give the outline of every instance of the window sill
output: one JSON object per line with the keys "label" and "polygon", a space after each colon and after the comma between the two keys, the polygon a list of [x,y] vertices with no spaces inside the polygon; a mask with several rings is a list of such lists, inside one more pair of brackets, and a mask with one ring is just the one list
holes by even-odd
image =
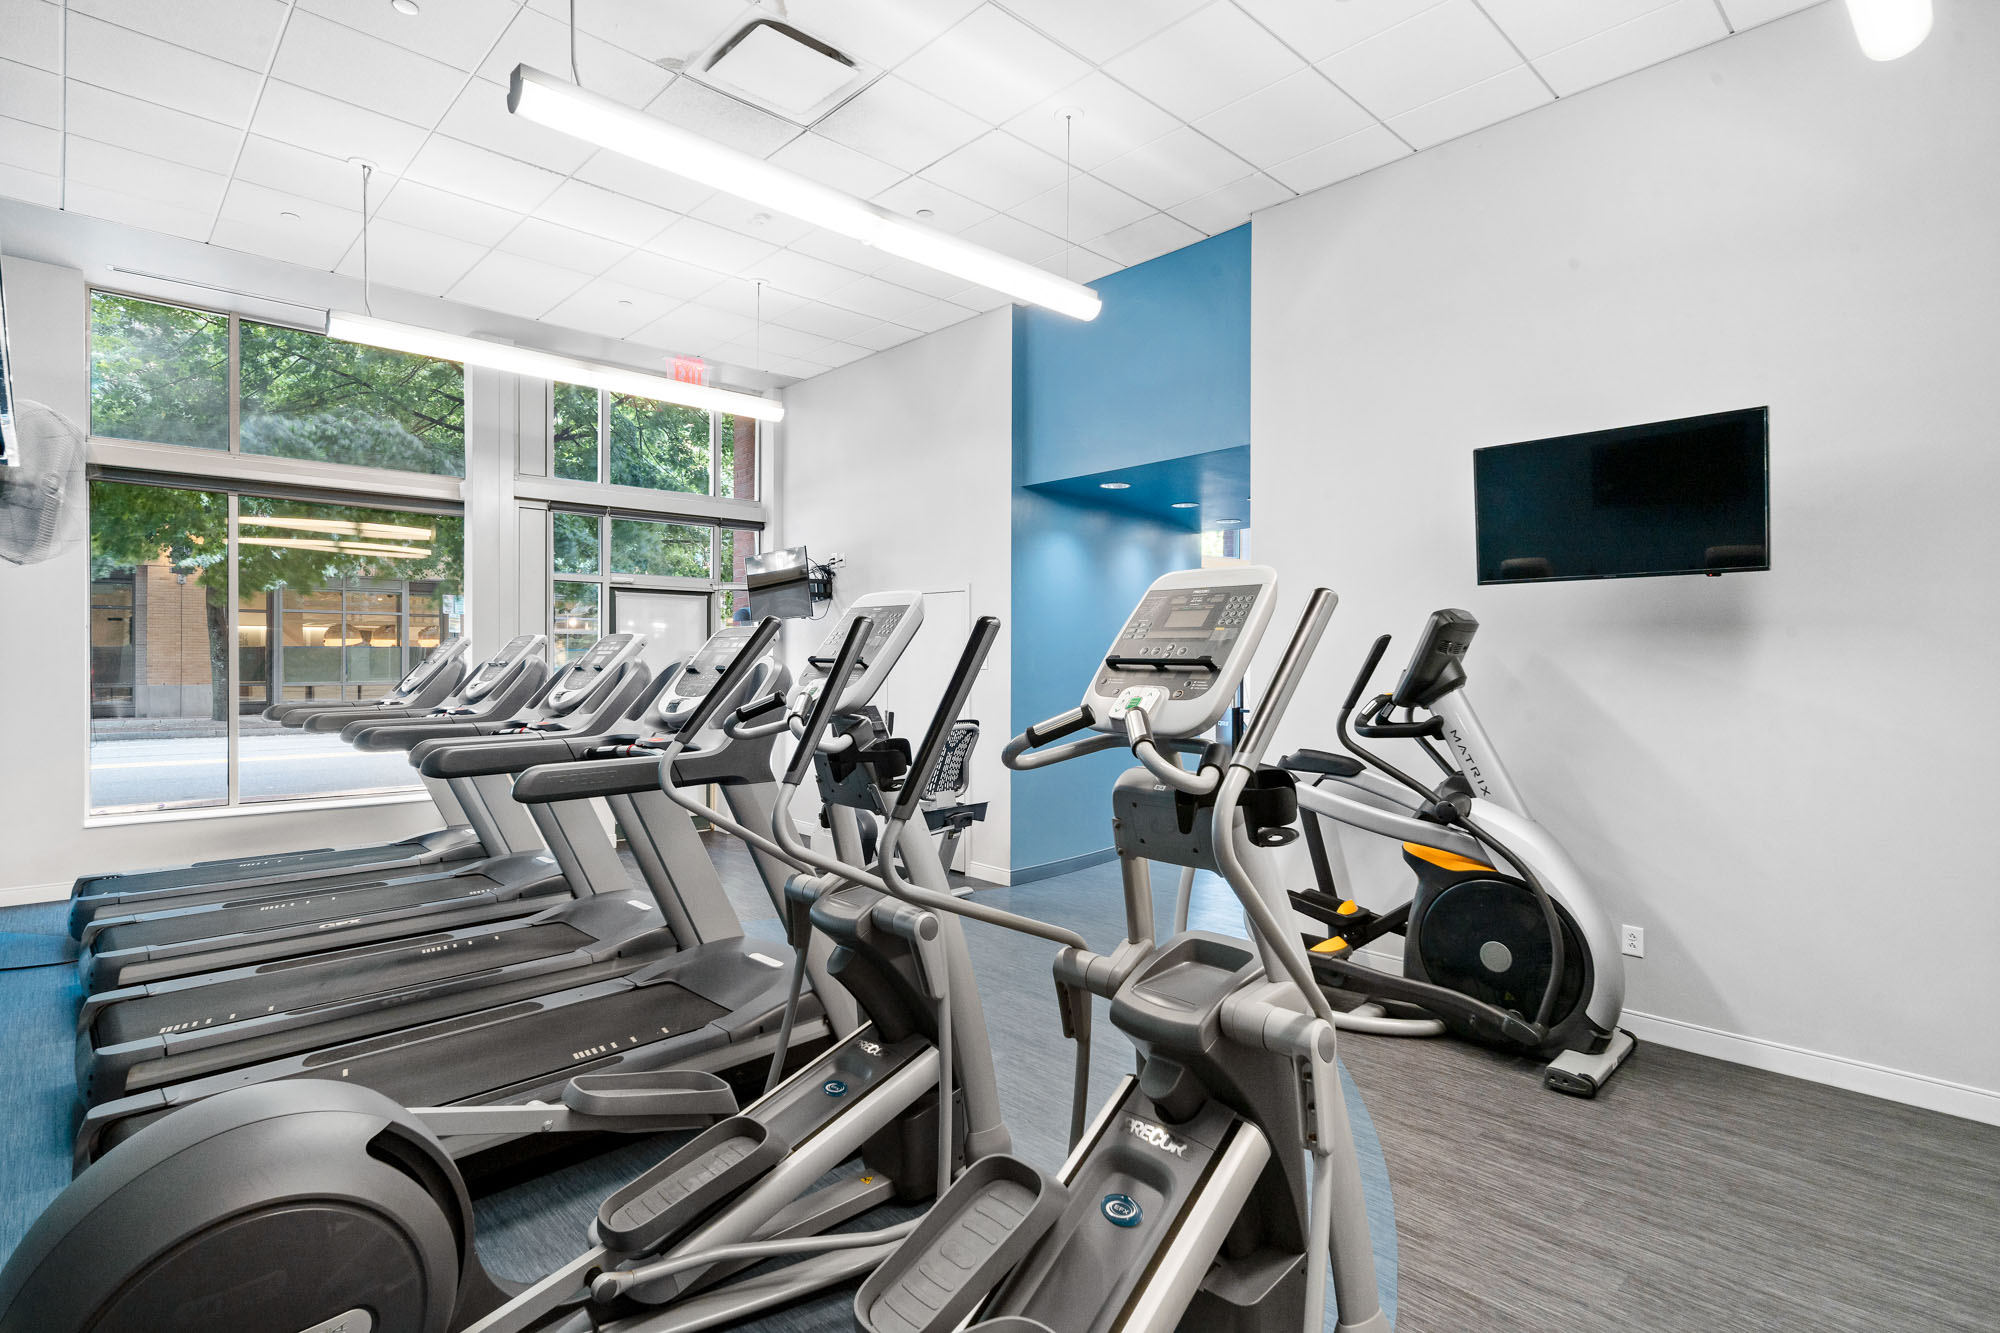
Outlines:
{"label": "window sill", "polygon": [[341,810],[430,802],[430,794],[420,788],[405,792],[360,797],[311,799],[260,802],[244,805],[152,811],[114,815],[85,815],[84,828],[94,828],[250,817],[262,815]]}

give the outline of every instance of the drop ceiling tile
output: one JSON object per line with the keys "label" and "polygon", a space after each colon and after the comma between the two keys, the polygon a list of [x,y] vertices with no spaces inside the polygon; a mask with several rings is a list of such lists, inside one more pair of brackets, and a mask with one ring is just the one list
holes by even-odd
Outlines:
{"label": "drop ceiling tile", "polygon": [[1316,70],[1306,69],[1201,119],[1194,127],[1256,166],[1268,167],[1373,124],[1375,119]]}
{"label": "drop ceiling tile", "polygon": [[1202,239],[1202,233],[1166,213],[1158,213],[1098,239],[1094,244],[1095,248],[1126,265],[1135,265]]}
{"label": "drop ceiling tile", "polygon": [[0,162],[15,168],[44,175],[55,176],[61,172],[61,133],[55,129],[7,117],[0,117]]}
{"label": "drop ceiling tile", "polygon": [[243,131],[78,81],[68,87],[67,126],[70,133],[126,147],[195,168],[227,174],[235,166]]}
{"label": "drop ceiling tile", "polygon": [[[359,210],[362,183],[358,169],[346,162],[255,134],[244,137],[240,156],[235,161],[235,179],[332,205]],[[396,179],[377,175],[370,184],[371,207],[379,213],[386,198],[400,187]]]}
{"label": "drop ceiling tile", "polygon": [[1096,168],[1095,175],[1157,208],[1172,208],[1249,175],[1253,169],[1250,164],[1191,129],[1182,127],[1135,151]]}
{"label": "drop ceiling tile", "polygon": [[402,175],[424,141],[425,131],[404,122],[275,79],[266,85],[251,127],[255,133],[342,160],[357,156],[368,158],[389,175]]}
{"label": "drop ceiling tile", "polygon": [[641,245],[655,237],[676,219],[676,214],[582,181],[572,179],[566,181],[535,210],[535,215],[546,220],[631,246]]}
{"label": "drop ceiling tile", "polygon": [[1002,0],[1012,13],[1099,65],[1202,6],[1209,0],[1090,0],[1090,4],[1070,0]]}
{"label": "drop ceiling tile", "polygon": [[688,215],[777,247],[787,245],[811,230],[810,225],[797,219],[725,193],[717,192]]}
{"label": "drop ceiling tile", "polygon": [[831,303],[842,308],[874,316],[879,319],[903,322],[903,317],[929,304],[934,298],[871,276],[862,276],[833,295]]}
{"label": "drop ceiling tile", "polygon": [[485,149],[568,176],[596,153],[596,146],[512,114],[507,109],[507,89],[483,79],[475,78],[465,81],[466,86],[437,124],[438,132]]}
{"label": "drop ceiling tile", "polygon": [[71,177],[64,191],[65,210],[205,243],[213,223],[214,208],[186,208],[91,184]]}
{"label": "drop ceiling tile", "polygon": [[[1099,71],[1046,99],[1006,124],[1006,131],[1081,170],[1092,171],[1101,164],[1152,141],[1180,125],[1179,120]],[[1063,112],[1078,112],[1066,122]]]}
{"label": "drop ceiling tile", "polygon": [[725,277],[699,298],[702,305],[742,316],[755,323],[760,320],[766,323],[776,320],[806,304],[805,298],[780,290],[766,280],[760,289],[757,279],[762,277],[761,268],[744,277]]}
{"label": "drop ceiling tile", "polygon": [[[577,43],[578,65],[584,87],[632,107],[643,107],[663,92],[675,76],[642,56],[623,50],[590,34],[586,23]],[[569,37],[567,24],[533,8],[523,8],[478,69],[479,76],[504,86],[509,83],[514,68],[520,63],[568,78]],[[587,17],[590,0],[580,5]]]}
{"label": "drop ceiling tile", "polygon": [[220,201],[227,177],[73,135],[68,143],[66,167],[69,179],[183,209],[204,210],[212,217]]}
{"label": "drop ceiling tile", "polygon": [[412,179],[521,213],[531,212],[550,197],[563,178],[557,174],[442,135],[434,135],[427,140],[404,173]]}
{"label": "drop ceiling tile", "polygon": [[800,357],[774,360],[768,368],[773,374],[791,377],[795,382],[813,378],[831,368],[809,358]]}
{"label": "drop ceiling tile", "polygon": [[259,73],[75,12],[69,17],[69,77],[227,124],[243,126],[256,102],[261,79]]}
{"label": "drop ceiling tile", "polygon": [[753,156],[766,157],[801,132],[799,126],[742,103],[687,77],[678,79],[647,107],[647,114]]}
{"label": "drop ceiling tile", "polygon": [[295,13],[286,29],[270,74],[275,78],[426,128],[433,127],[448,109],[465,81],[462,72],[377,38],[308,13]]}
{"label": "drop ceiling tile", "polygon": [[[954,304],[962,305],[977,312],[989,311],[1013,304],[1010,297],[981,286],[968,287],[953,295],[951,299]],[[1080,272],[1087,256],[1091,260],[1108,263],[1090,252],[1077,247],[1069,247],[1075,257],[1073,261]],[[1058,263],[1055,271],[1060,272],[1060,255],[1053,261],[1042,261]],[[1113,270],[1118,266],[1110,265]]]}
{"label": "drop ceiling tile", "polygon": [[424,0],[417,14],[404,14],[390,4],[351,0],[298,0],[299,11],[329,19],[466,72],[476,69],[505,30],[519,8],[518,0]]}
{"label": "drop ceiling tile", "polygon": [[871,273],[892,258],[879,250],[833,232],[815,229],[792,244],[791,250],[856,273]]}
{"label": "drop ceiling tile", "polygon": [[[238,180],[231,182],[222,200],[211,243],[320,270],[333,271],[361,231],[359,208],[344,208]],[[371,238],[370,268],[373,277],[373,251]]]}
{"label": "drop ceiling tile", "polygon": [[808,178],[862,198],[868,198],[902,179],[907,173],[899,168],[870,157],[813,132],[805,132],[772,154],[769,161]]}
{"label": "drop ceiling tile", "polygon": [[847,337],[842,340],[872,351],[879,351],[908,342],[921,335],[916,330],[890,322],[884,321]]}
{"label": "drop ceiling tile", "polygon": [[634,198],[677,214],[685,213],[701,205],[715,192],[686,179],[605,150],[598,153],[576,171],[575,178],[613,192]]}
{"label": "drop ceiling tile", "polygon": [[1443,0],[1340,0],[1335,4],[1325,0],[1237,0],[1238,4],[1308,60],[1316,62],[1405,21]]}
{"label": "drop ceiling tile", "polygon": [[607,279],[599,279],[590,283],[551,309],[542,317],[547,322],[619,339],[630,338],[641,329],[656,322],[683,303],[675,298],[656,294]]}
{"label": "drop ceiling tile", "polygon": [[980,120],[891,74],[877,81],[819,123],[817,132],[844,145],[910,171],[918,171],[979,136],[987,128]]}
{"label": "drop ceiling tile", "polygon": [[857,272],[810,256],[796,249],[786,249],[759,262],[756,271],[778,289],[814,302],[822,301],[853,280]]}
{"label": "drop ceiling tile", "polygon": [[61,198],[61,184],[56,177],[0,163],[0,195],[49,208],[59,207]]}
{"label": "drop ceiling tile", "polygon": [[405,178],[395,183],[376,208],[374,217],[469,243],[484,249],[495,245],[521,222],[523,214]]}
{"label": "drop ceiling tile", "polygon": [[68,0],[71,12],[72,76],[76,74],[74,63],[79,16],[88,16],[260,73],[266,68],[289,9],[284,0]]}
{"label": "drop ceiling tile", "polygon": [[993,215],[994,210],[963,196],[923,176],[912,176],[876,196],[873,202],[893,213],[913,219],[938,230],[954,234]]}
{"label": "drop ceiling tile", "polygon": [[961,234],[964,239],[1033,264],[1059,252],[1065,247],[1061,238],[1005,214],[1000,214],[974,225]]}
{"label": "drop ceiling tile", "polygon": [[[587,0],[576,7],[580,29],[652,61],[686,58],[700,51],[751,16],[742,0],[600,0]],[[535,8],[561,22],[567,23],[568,0],[530,0]]]}
{"label": "drop ceiling tile", "polygon": [[1484,10],[1530,60],[1617,26],[1644,13],[1671,4],[1675,0],[1481,0]]}
{"label": "drop ceiling tile", "polygon": [[1409,155],[1413,151],[1388,129],[1376,125],[1272,167],[1268,174],[1296,192],[1306,193],[1357,175]]}
{"label": "drop ceiling tile", "polygon": [[[488,248],[434,232],[386,220],[378,214],[369,225],[368,265],[371,284],[442,297],[486,254]],[[350,277],[360,277],[360,248],[351,246],[338,271]]]}
{"label": "drop ceiling tile", "polygon": [[739,272],[776,252],[776,246],[691,217],[683,217],[645,246],[652,252],[723,273]]}
{"label": "drop ceiling tile", "polygon": [[528,217],[497,245],[500,251],[593,276],[600,274],[631,252],[633,247],[599,237],[537,217]]}
{"label": "drop ceiling tile", "polygon": [[1078,175],[1073,181],[1046,192],[1009,212],[1015,217],[1064,239],[1083,240],[1123,227],[1155,211],[1154,207],[1090,175]]}
{"label": "drop ceiling tile", "polygon": [[447,293],[450,299],[489,310],[537,319],[582,288],[588,280],[587,275],[495,250],[484,257]]}
{"label": "drop ceiling tile", "polygon": [[16,62],[53,72],[61,69],[61,8],[48,0],[0,0],[0,33],[5,33],[8,57]]}
{"label": "drop ceiling tile", "polygon": [[763,326],[739,337],[736,342],[753,363],[760,355],[766,362],[774,357],[791,357],[805,354],[829,340],[826,336],[767,322]]}
{"label": "drop ceiling tile", "polygon": [[630,254],[607,270],[602,277],[606,280],[679,300],[687,300],[702,295],[716,286],[724,276],[716,272],[641,249]]}
{"label": "drop ceiling tile", "polygon": [[964,279],[905,259],[895,258],[871,276],[938,299],[948,298],[964,287]]}
{"label": "drop ceiling tile", "polygon": [[1206,234],[1214,235],[1246,222],[1254,212],[1295,197],[1291,190],[1261,172],[1191,200],[1171,210],[1173,215]]}
{"label": "drop ceiling tile", "polygon": [[1729,36],[1729,30],[1712,0],[1679,0],[1541,57],[1534,64],[1558,95],[1567,96]]}
{"label": "drop ceiling tile", "polygon": [[849,54],[886,69],[900,63],[977,8],[982,0],[788,0],[785,12],[791,22]]}
{"label": "drop ceiling tile", "polygon": [[897,75],[992,124],[1001,123],[1090,72],[1091,66],[1002,10],[985,4],[898,67]]}
{"label": "drop ceiling tile", "polygon": [[1221,3],[1199,11],[1106,64],[1104,71],[1183,119],[1194,120],[1306,67],[1301,59],[1233,4]]}
{"label": "drop ceiling tile", "polygon": [[62,122],[62,81],[58,76],[31,66],[0,58],[0,115],[49,128],[59,128]]}
{"label": "drop ceiling tile", "polygon": [[[1067,280],[1088,285],[1121,269],[1123,265],[1081,246],[1071,246],[1064,252],[1040,261],[1037,265]],[[951,298],[953,302],[977,310],[991,309],[1009,302],[1007,297],[989,293],[976,303],[968,293],[961,293]]]}
{"label": "drop ceiling tile", "polygon": [[994,210],[1006,211],[1063,182],[1065,171],[1062,161],[1006,132],[995,130],[953,152],[924,170],[923,177]]}
{"label": "drop ceiling tile", "polygon": [[1514,48],[1472,0],[1447,0],[1406,22],[1354,46],[1321,63],[1319,68],[1348,94],[1380,118],[1394,117],[1521,64]]}
{"label": "drop ceiling tile", "polygon": [[789,312],[782,321],[786,326],[826,338],[843,338],[858,334],[872,327],[878,322],[874,317],[861,314],[818,301],[811,301]]}
{"label": "drop ceiling tile", "polygon": [[753,330],[753,323],[750,319],[690,302],[677,308],[636,335],[640,342],[684,352],[700,352],[707,348],[718,346]]}
{"label": "drop ceiling tile", "polygon": [[1760,25],[1820,3],[1822,0],[1719,0],[1732,28],[1737,31]]}
{"label": "drop ceiling tile", "polygon": [[1527,66],[1516,67],[1388,121],[1389,127],[1418,150],[1429,148],[1553,101],[1551,93]]}
{"label": "drop ceiling tile", "polygon": [[898,322],[908,324],[923,333],[933,332],[954,325],[974,316],[978,312],[946,300],[938,299],[898,317]]}
{"label": "drop ceiling tile", "polygon": [[813,351],[811,359],[825,364],[831,370],[873,354],[868,349],[839,341],[824,343]]}

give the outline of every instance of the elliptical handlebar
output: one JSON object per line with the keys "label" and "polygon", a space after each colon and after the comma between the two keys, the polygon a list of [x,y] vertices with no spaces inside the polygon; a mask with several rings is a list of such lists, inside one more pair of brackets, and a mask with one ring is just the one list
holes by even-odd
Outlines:
{"label": "elliptical handlebar", "polygon": [[[847,676],[857,661],[873,629],[873,619],[861,614],[853,620],[831,667],[821,681],[819,693],[800,733],[798,746],[782,782],[787,786],[793,786],[802,782],[834,713]],[[815,666],[820,659],[809,659]]]}

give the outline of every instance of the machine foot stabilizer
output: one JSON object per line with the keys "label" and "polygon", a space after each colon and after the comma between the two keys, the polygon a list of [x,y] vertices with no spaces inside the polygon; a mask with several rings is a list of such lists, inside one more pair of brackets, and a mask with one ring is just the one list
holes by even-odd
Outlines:
{"label": "machine foot stabilizer", "polygon": [[1543,1080],[1548,1088],[1571,1095],[1588,1098],[1594,1097],[1636,1048],[1636,1039],[1627,1031],[1620,1029],[1614,1031],[1602,1050],[1593,1054],[1574,1050],[1565,1052],[1546,1067]]}

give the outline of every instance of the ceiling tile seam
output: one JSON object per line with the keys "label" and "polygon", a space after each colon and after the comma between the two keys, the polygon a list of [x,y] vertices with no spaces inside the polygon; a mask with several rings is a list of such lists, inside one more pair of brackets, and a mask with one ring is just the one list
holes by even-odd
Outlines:
{"label": "ceiling tile seam", "polygon": [[266,58],[264,68],[260,76],[257,91],[245,119],[229,169],[224,175],[224,182],[215,204],[215,212],[208,229],[205,244],[214,244],[221,217],[260,107],[272,78],[272,73],[293,17],[297,11],[297,0],[286,0],[285,12]]}
{"label": "ceiling tile seam", "polygon": [[1213,0],[1206,2],[1164,26],[1116,50],[1101,60],[1094,59],[1015,11],[1008,0],[986,0],[989,4],[1094,68],[1095,72],[1103,72],[1103,68],[1166,30],[1212,7]]}
{"label": "ceiling tile seam", "polygon": [[1523,65],[1528,68],[1554,100],[1561,100],[1562,96],[1546,78],[1532,60],[1528,58],[1510,33],[1488,12],[1484,0],[1471,0],[1472,4],[1506,43]]}
{"label": "ceiling tile seam", "polygon": [[[1661,6],[1657,9],[1628,18],[1610,27],[1555,48],[1536,59],[1547,59],[1599,39],[1627,26],[1638,23],[1653,16],[1678,0],[1669,0],[1669,4]],[[1714,39],[1683,51],[1649,60],[1643,65],[1627,70],[1609,82],[1613,82],[1669,61],[1737,35],[1733,29],[1728,29],[1723,37]],[[1599,83],[1578,91],[1586,92],[1606,85]],[[1719,0],[1709,0],[1714,5],[1720,10]],[[1727,27],[1726,14],[1723,19]]]}
{"label": "ceiling tile seam", "polygon": [[[479,78],[478,72],[498,49],[522,14],[529,6],[530,0],[515,0],[515,8],[513,14],[509,15],[505,24],[500,25],[493,40],[484,52],[434,124],[426,130],[423,138],[409,156],[409,162],[413,164],[433,139],[437,137],[438,127],[465,94]],[[402,183],[407,173],[407,166],[404,174],[399,174],[373,203],[373,213],[378,214]],[[355,253],[360,243],[359,234],[342,254],[334,269],[336,273]],[[486,251],[471,267],[476,267],[497,251],[498,243],[486,247]],[[499,239],[504,240],[512,235],[514,228],[510,228],[508,232]],[[370,221],[371,217],[363,217],[364,229]],[[475,200],[474,202],[491,204],[491,200]],[[444,192],[456,194],[455,190]]]}
{"label": "ceiling tile seam", "polygon": [[[1249,21],[1257,26],[1281,44],[1291,54],[1302,61],[1307,68],[1324,80],[1344,97],[1350,101],[1374,122],[1375,126],[1385,131],[1411,153],[1417,152],[1416,147],[1397,130],[1359,98],[1351,94],[1314,62],[1309,59],[1281,35],[1267,25],[1255,15],[1239,6],[1235,6]],[[1299,192],[1293,191],[1294,198],[1299,197]],[[1282,187],[1285,182],[1277,181]],[[1362,132],[1357,130],[1351,133]],[[1344,138],[1351,136],[1340,136]]]}
{"label": "ceiling tile seam", "polygon": [[69,0],[63,0],[60,11],[59,54],[59,140],[58,211],[67,211],[68,86],[69,18]]}
{"label": "ceiling tile seam", "polygon": [[[159,43],[246,72],[253,72],[251,68],[217,55],[209,51],[127,25],[114,18],[108,18],[98,13],[85,13],[81,15],[90,21],[113,27],[143,40]],[[69,0],[59,0],[67,21],[70,9]],[[289,7],[292,0],[279,0]]]}

